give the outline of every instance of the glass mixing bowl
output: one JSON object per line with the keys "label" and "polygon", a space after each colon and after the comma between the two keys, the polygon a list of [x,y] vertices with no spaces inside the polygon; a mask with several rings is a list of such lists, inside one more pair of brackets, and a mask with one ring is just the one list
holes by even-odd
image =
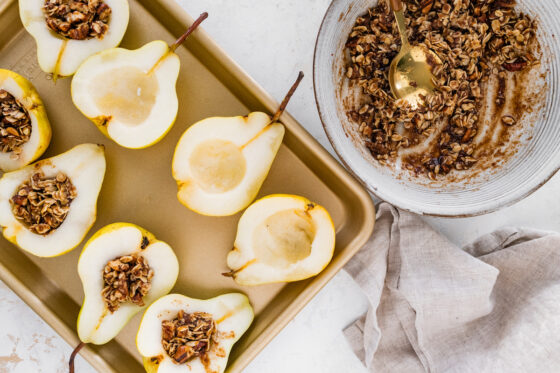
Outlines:
{"label": "glass mixing bowl", "polygon": [[446,180],[432,181],[424,177],[414,177],[404,170],[378,165],[367,149],[355,123],[351,122],[347,115],[348,109],[358,97],[356,90],[349,87],[345,75],[345,43],[358,16],[377,4],[377,0],[334,0],[328,9],[317,37],[314,60],[314,88],[319,113],[328,138],[343,163],[374,195],[400,208],[420,214],[453,217],[473,216],[488,213],[517,202],[532,193],[549,180],[560,169],[560,116],[559,89],[560,41],[560,0],[518,0],[518,6],[522,11],[535,17],[539,24],[538,33],[543,55],[541,69],[546,72],[546,79],[536,74],[531,84],[537,84],[539,90],[547,90],[542,95],[541,109],[525,116],[516,153],[501,166],[469,175],[469,171],[462,171],[461,180],[452,182]]}

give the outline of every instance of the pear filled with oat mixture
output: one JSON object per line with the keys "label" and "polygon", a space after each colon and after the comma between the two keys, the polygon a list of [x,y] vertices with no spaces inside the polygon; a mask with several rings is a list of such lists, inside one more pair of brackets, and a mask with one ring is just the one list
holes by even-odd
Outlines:
{"label": "pear filled with oat mixture", "polygon": [[206,300],[193,299],[179,294],[171,294],[163,297],[152,304],[146,311],[141,322],[136,339],[137,348],[143,358],[144,366],[148,373],[172,373],[176,372],[203,373],[213,372],[221,373],[225,370],[231,349],[250,326],[254,317],[254,313],[248,299],[245,295],[237,293],[230,293]]}
{"label": "pear filled with oat mixture", "polygon": [[127,0],[19,0],[20,18],[25,28],[35,39],[37,46],[37,56],[41,69],[48,73],[52,73],[53,77],[73,75],[83,61],[90,56],[103,50],[116,47],[121,41],[127,28],[129,19],[129,6]]}
{"label": "pear filled with oat mixture", "polygon": [[92,56],[81,65],[72,81],[72,99],[75,105],[86,117],[92,121],[103,134],[123,147],[136,149],[150,146],[161,140],[173,126],[178,112],[178,100],[175,86],[180,70],[180,60],[175,51],[206,17],[208,13],[203,13],[177,41],[170,46],[165,42],[160,40],[151,42],[136,50],[118,48],[110,49]]}
{"label": "pear filled with oat mixture", "polygon": [[0,169],[5,172],[20,168],[40,157],[47,148],[51,139],[51,129],[45,108],[34,86],[22,76],[9,70],[0,69]]}
{"label": "pear filled with oat mixture", "polygon": [[0,225],[5,238],[29,253],[42,257],[51,257],[61,255],[71,250],[81,242],[95,221],[96,215],[97,200],[105,174],[106,164],[103,145],[81,144],[60,155],[45,159],[15,171],[4,174],[0,180]]}
{"label": "pear filled with oat mixture", "polygon": [[156,239],[154,235],[140,227],[129,223],[115,223],[104,227],[94,234],[85,245],[78,262],[78,271],[84,290],[84,301],[78,317],[77,328],[81,342],[72,355],[70,363],[72,370],[75,354],[87,343],[104,344],[113,339],[132,317],[156,300],[169,292],[177,280],[179,269],[177,257],[169,245]]}

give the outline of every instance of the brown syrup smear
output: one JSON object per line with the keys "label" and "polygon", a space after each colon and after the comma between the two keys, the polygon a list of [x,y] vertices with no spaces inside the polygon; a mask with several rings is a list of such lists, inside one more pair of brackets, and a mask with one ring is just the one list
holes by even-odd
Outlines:
{"label": "brown syrup smear", "polygon": [[[527,87],[532,83],[528,80],[533,70],[528,69],[517,72],[504,72],[505,77],[498,77],[490,102],[484,102],[479,109],[479,121],[478,125],[480,133],[470,141],[476,145],[474,154],[479,160],[478,164],[472,167],[468,175],[463,174],[459,175],[451,174],[447,175],[446,181],[451,182],[474,178],[481,172],[490,169],[494,169],[501,166],[516,153],[521,143],[517,136],[528,128],[518,128],[524,115],[532,113],[534,107],[538,107],[542,103],[544,90],[537,92]],[[441,156],[437,134],[421,154],[414,153],[403,158],[403,162],[412,165],[412,171],[415,176],[423,175],[425,171],[421,161],[428,153],[432,159],[436,160]],[[506,115],[512,115],[518,123],[510,127],[503,124],[501,118]],[[411,137],[412,143],[418,144],[422,139],[407,130],[407,135]],[[483,89],[485,97],[491,92],[487,82]],[[546,79],[546,74],[539,74],[540,79]],[[440,134],[445,128],[444,124],[440,129]]]}

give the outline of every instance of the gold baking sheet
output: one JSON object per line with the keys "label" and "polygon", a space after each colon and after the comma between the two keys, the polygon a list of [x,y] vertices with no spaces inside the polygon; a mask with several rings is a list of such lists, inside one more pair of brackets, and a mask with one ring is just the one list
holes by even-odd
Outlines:
{"label": "gold baking sheet", "polygon": [[[200,29],[178,51],[182,65],[177,87],[180,106],[176,123],[168,135],[158,144],[143,150],[129,150],[118,146],[103,136],[71,103],[69,78],[54,82],[38,67],[34,42],[20,24],[16,0],[0,0],[0,67],[13,70],[28,78],[37,88],[46,106],[53,130],[53,140],[45,157],[61,153],[80,143],[88,142],[104,144],[106,148],[107,172],[99,199],[97,220],[88,237],[104,225],[120,221],[135,223],[149,230],[172,246],[180,260],[180,276],[173,291],[197,298],[209,298],[226,292],[239,291],[249,295],[256,312],[255,322],[231,352],[228,372],[240,372],[256,355],[334,275],[366,241],[372,231],[374,223],[374,210],[369,194],[287,113],[281,118],[287,129],[283,144],[260,194],[289,193],[302,195],[325,206],[332,215],[337,231],[337,244],[333,260],[321,274],[312,279],[295,283],[248,287],[239,287],[230,279],[220,275],[227,270],[225,258],[232,246],[239,214],[231,217],[215,218],[198,215],[182,206],[176,198],[176,185],[171,175],[171,160],[174,148],[180,136],[189,125],[209,116],[237,116],[258,110],[270,113],[275,111],[277,103],[265,92]],[[76,268],[81,246],[61,257],[46,259],[37,258],[26,254],[0,237],[0,277],[72,346],[78,343],[75,326],[83,295]],[[159,39],[172,42],[192,23],[192,19],[172,0],[129,0],[131,9],[130,24],[121,46],[133,50],[152,40]],[[143,371],[135,345],[135,335],[140,319],[140,314],[131,320],[114,341],[102,346],[87,346],[81,353],[98,371],[123,373]],[[293,77],[281,77],[287,81]]]}

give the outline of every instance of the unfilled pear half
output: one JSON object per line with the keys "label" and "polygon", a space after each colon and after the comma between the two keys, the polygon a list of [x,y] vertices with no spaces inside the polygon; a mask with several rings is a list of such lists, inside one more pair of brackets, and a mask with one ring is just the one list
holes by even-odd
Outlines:
{"label": "unfilled pear half", "polygon": [[178,185],[178,200],[187,207],[200,214],[212,216],[226,216],[235,214],[245,208],[254,200],[267,176],[282,142],[285,131],[284,126],[278,121],[293,94],[304,76],[301,71],[295,82],[272,118],[263,112],[253,112],[247,116],[207,118],[194,124],[185,131],[177,144],[172,163],[172,174]]}
{"label": "unfilled pear half", "polygon": [[171,294],[163,297],[151,305],[144,314],[136,339],[137,349],[143,357],[145,370],[149,373],[221,373],[225,370],[231,349],[249,327],[254,317],[253,310],[247,297],[242,294],[232,293],[223,295],[207,300],[200,300],[177,294]]}
{"label": "unfilled pear half", "polygon": [[[69,76],[74,74],[82,62],[90,56],[103,50],[116,47],[121,41],[127,28],[129,19],[129,6],[127,0],[93,0],[88,1],[74,0],[59,2],[51,0],[19,0],[19,8],[21,21],[26,29],[36,41],[38,61],[42,70],[48,73],[53,73],[54,77],[61,76]],[[51,27],[47,25],[47,19]]]}
{"label": "unfilled pear half", "polygon": [[270,169],[283,138],[285,130],[281,123],[271,123],[271,119],[266,113],[254,112],[245,117],[218,117],[205,119],[191,126],[181,137],[175,150],[172,167],[173,176],[178,185],[178,199],[187,207],[201,214],[216,216],[232,215],[249,205],[256,196]]}
{"label": "unfilled pear half", "polygon": [[174,124],[178,110],[178,100],[175,86],[180,71],[180,59],[174,52],[178,45],[208,16],[203,14],[176,43],[170,46],[165,41],[153,41],[136,50],[117,48],[106,50],[87,59],[80,67],[73,78],[71,87],[73,103],[82,113],[95,124],[102,133],[123,147],[132,148],[142,148],[155,144],[164,137]]}
{"label": "unfilled pear half", "polygon": [[224,275],[232,276],[239,285],[257,285],[269,283],[297,281],[311,277],[322,271],[332,259],[335,245],[335,229],[331,218],[327,210],[303,197],[292,195],[270,195],[259,200],[250,206],[243,214],[239,222],[233,250],[227,255],[227,265],[232,271]]}
{"label": "unfilled pear half", "polygon": [[4,237],[9,241],[32,254],[43,257],[57,256],[68,252],[80,243],[95,221],[97,200],[105,174],[106,164],[103,145],[81,144],[60,155],[42,160],[18,170],[4,174],[0,181],[0,223]]}
{"label": "unfilled pear half", "polygon": [[147,306],[170,291],[176,282],[179,270],[178,260],[170,246],[164,242],[156,239],[153,234],[138,226],[128,223],[114,223],[101,229],[92,236],[85,245],[78,261],[78,271],[84,290],[84,301],[78,318],[77,327],[79,338],[83,343],[103,344],[114,338],[132,317]]}
{"label": "unfilled pear half", "polygon": [[41,156],[47,148],[51,139],[51,129],[45,108],[34,86],[22,76],[9,70],[0,69],[0,169],[5,172],[20,168],[32,162]]}

